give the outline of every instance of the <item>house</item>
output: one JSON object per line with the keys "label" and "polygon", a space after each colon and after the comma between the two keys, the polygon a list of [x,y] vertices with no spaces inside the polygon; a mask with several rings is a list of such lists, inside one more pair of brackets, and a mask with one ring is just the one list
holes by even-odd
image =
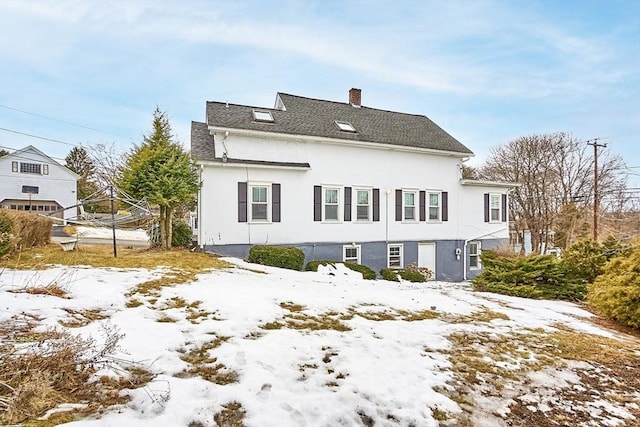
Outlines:
{"label": "house", "polygon": [[22,149],[0,157],[0,207],[6,209],[29,211],[64,219],[76,216],[76,208],[62,210],[77,204],[77,181],[79,177],[76,173],[63,166],[33,146],[30,145]]}
{"label": "house", "polygon": [[201,183],[197,207],[197,242],[202,249],[224,255],[246,257],[251,246],[260,244],[296,246],[304,251],[307,260],[341,260],[361,263],[377,271],[384,267],[401,268],[413,263],[431,269],[438,280],[460,281],[475,276],[481,269],[480,250],[507,244],[509,235],[507,214],[508,192],[516,185],[509,183],[475,181],[461,178],[461,164],[474,153],[425,116],[386,111],[361,105],[361,90],[350,89],[348,103],[314,99],[283,93],[277,93],[274,109],[207,101],[205,122],[191,122],[191,156],[199,167]]}

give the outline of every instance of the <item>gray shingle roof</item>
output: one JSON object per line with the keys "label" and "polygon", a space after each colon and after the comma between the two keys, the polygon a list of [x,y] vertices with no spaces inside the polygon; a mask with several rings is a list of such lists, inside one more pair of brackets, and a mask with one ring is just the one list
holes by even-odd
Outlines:
{"label": "gray shingle roof", "polygon": [[[348,103],[335,102],[302,97],[278,92],[278,96],[284,105],[285,110],[263,108],[241,105],[228,104],[221,102],[207,102],[206,113],[208,125],[216,127],[259,131],[285,134],[313,136],[430,149],[472,155],[472,151],[450,135],[424,115],[417,115],[381,110],[363,106],[355,107]],[[274,123],[255,122],[252,114],[252,110],[270,111],[274,119]],[[357,129],[356,133],[345,132],[338,129],[334,121],[347,121]]]}
{"label": "gray shingle roof", "polygon": [[[194,161],[207,161],[223,163],[222,159],[215,157],[215,149],[213,136],[210,133],[207,124],[199,122],[192,121],[191,126],[191,156]],[[227,158],[225,163],[232,164],[246,164],[268,166],[274,166],[294,168],[310,168],[310,163],[263,161],[255,160]]]}

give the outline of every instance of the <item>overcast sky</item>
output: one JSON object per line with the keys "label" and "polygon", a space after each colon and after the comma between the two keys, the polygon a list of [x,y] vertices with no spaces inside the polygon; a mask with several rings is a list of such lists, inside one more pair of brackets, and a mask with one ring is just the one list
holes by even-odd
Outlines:
{"label": "overcast sky", "polygon": [[[31,144],[55,157],[64,158],[74,144],[117,143],[126,150],[150,131],[152,114],[156,105],[168,113],[177,138],[188,147],[190,120],[203,121],[207,99],[272,108],[277,91],[346,103],[349,88],[361,87],[363,106],[426,115],[477,154],[471,164],[481,164],[491,148],[528,134],[565,131],[585,140],[598,137],[633,168],[640,165],[640,1],[348,1],[77,1],[1,1],[0,13],[0,146],[13,150]],[[16,132],[57,140],[53,142],[23,135]],[[629,171],[640,175],[640,167]]]}

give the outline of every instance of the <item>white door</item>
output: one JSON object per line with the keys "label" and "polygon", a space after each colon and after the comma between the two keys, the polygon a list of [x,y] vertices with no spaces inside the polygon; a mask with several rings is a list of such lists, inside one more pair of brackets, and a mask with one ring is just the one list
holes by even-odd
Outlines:
{"label": "white door", "polygon": [[430,269],[433,273],[433,280],[436,276],[436,243],[418,243],[418,267],[426,267]]}

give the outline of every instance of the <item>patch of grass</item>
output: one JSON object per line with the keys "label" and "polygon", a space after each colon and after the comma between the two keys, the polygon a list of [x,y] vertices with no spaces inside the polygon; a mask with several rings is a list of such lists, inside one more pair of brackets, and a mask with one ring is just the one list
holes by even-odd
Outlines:
{"label": "patch of grass", "polygon": [[220,385],[225,385],[237,382],[239,375],[234,371],[230,370],[223,364],[217,363],[217,359],[209,354],[210,351],[218,347],[228,340],[231,337],[216,337],[215,339],[205,343],[187,352],[179,357],[191,366],[175,376],[183,378],[197,376]]}
{"label": "patch of grass", "polygon": [[56,283],[50,283],[50,284],[39,286],[26,286],[22,288],[8,291],[14,293],[26,293],[36,295],[44,295],[53,296],[61,298],[68,299],[68,294],[66,290],[62,287]]}
{"label": "patch of grass", "polygon": [[69,319],[59,320],[59,324],[63,326],[72,328],[85,326],[97,320],[103,320],[108,318],[109,316],[102,311],[98,309],[94,309],[76,310],[69,308],[62,308],[69,314],[70,318]]}
{"label": "patch of grass", "polygon": [[163,323],[176,323],[177,321],[177,319],[175,319],[167,315],[163,315],[157,319],[156,318],[156,322]]}
{"label": "patch of grass", "polygon": [[134,308],[140,306],[144,304],[141,300],[134,298],[132,298],[128,300],[125,305],[128,308]]}
{"label": "patch of grass", "polygon": [[480,310],[468,315],[454,316],[447,316],[445,320],[449,323],[461,323],[484,322],[488,323],[496,319],[505,320],[510,320],[506,314],[499,312],[494,311],[485,307]]}
{"label": "patch of grass", "polygon": [[234,401],[223,405],[223,409],[219,412],[214,415],[214,421],[218,427],[244,427],[244,417],[246,413],[240,402]]}
{"label": "patch of grass", "polygon": [[[417,311],[401,310],[385,307],[381,310],[370,310],[364,311],[358,310],[358,307],[349,307],[349,313],[372,321],[405,321],[409,322],[416,321],[429,320],[441,317],[438,312],[431,310],[421,310]],[[368,307],[371,305],[366,305],[364,306]]]}
{"label": "patch of grass", "polygon": [[298,330],[325,330],[348,331],[352,330],[342,321],[353,319],[353,314],[343,314],[333,311],[326,312],[316,316],[304,313],[303,312],[306,308],[305,306],[291,302],[283,302],[279,305],[290,313],[285,314],[282,320],[268,322],[261,326],[261,329],[270,330],[274,330],[286,328]]}
{"label": "patch of grass", "polygon": [[76,251],[64,251],[56,244],[49,244],[44,246],[22,251],[7,259],[0,260],[0,266],[16,269],[45,269],[52,265],[62,265],[69,266],[86,265],[95,267],[142,268],[152,269],[162,266],[195,272],[204,272],[211,269],[226,268],[230,265],[210,254],[199,252],[191,252],[186,249],[174,249],[167,251],[156,249],[133,248],[119,247],[117,258],[113,258],[112,246],[80,245]]}

